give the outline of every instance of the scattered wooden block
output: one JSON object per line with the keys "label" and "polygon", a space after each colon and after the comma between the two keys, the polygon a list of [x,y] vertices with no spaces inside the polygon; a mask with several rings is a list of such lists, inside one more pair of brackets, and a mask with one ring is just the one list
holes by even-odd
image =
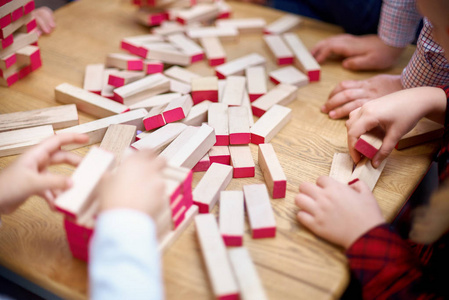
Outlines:
{"label": "scattered wooden block", "polygon": [[369,158],[365,157],[357,164],[349,180],[348,184],[350,185],[354,183],[359,180],[363,181],[367,184],[372,192],[386,164],[387,158],[382,162],[377,169],[373,167]]}
{"label": "scattered wooden block", "polygon": [[242,104],[243,96],[246,90],[246,78],[243,76],[229,76],[226,80],[226,84],[223,95],[222,102],[223,103],[229,106],[239,106]]}
{"label": "scattered wooden block", "polygon": [[218,78],[215,76],[209,76],[207,77],[196,77],[191,79],[191,84],[192,98],[195,105],[203,101],[208,100],[212,102],[218,102]]}
{"label": "scattered wooden block", "polygon": [[247,69],[246,68],[247,88],[250,100],[252,102],[256,100],[263,95],[267,93],[267,85],[265,68],[261,66],[257,66],[255,67],[251,67]]}
{"label": "scattered wooden block", "polygon": [[170,161],[177,153],[181,147],[189,142],[195,135],[199,130],[199,127],[191,126],[187,126],[161,153],[160,155],[166,159],[168,161]]}
{"label": "scattered wooden block", "polygon": [[216,146],[224,146],[229,145],[229,136],[228,113],[228,106],[223,103],[213,103],[209,105],[208,118],[208,125],[215,129],[216,141]]}
{"label": "scattered wooden block", "polygon": [[249,33],[261,33],[265,27],[266,25],[266,21],[262,18],[243,18],[241,19],[216,20],[216,26],[219,27],[231,27],[236,28],[239,32],[240,34]]}
{"label": "scattered wooden block", "polygon": [[253,299],[264,300],[269,300],[265,293],[262,283],[257,273],[257,271],[253,263],[250,255],[248,251],[245,247],[239,247],[239,248],[228,249],[228,255],[230,259],[233,269],[237,279],[238,284],[240,288],[240,296],[242,300],[249,300]]}
{"label": "scattered wooden block", "polygon": [[185,53],[180,51],[172,45],[168,43],[164,45],[158,46],[154,43],[152,44],[145,44],[140,47],[148,54],[145,57],[152,60],[158,60],[168,64],[187,66],[191,64],[191,56]]}
{"label": "scattered wooden block", "polygon": [[409,147],[417,145],[437,139],[443,137],[444,133],[444,127],[440,124],[432,121],[426,118],[421,119],[415,127],[408,133],[402,137],[396,146],[396,149],[400,150]]}
{"label": "scattered wooden block", "polygon": [[210,159],[208,154],[206,154],[192,169],[193,172],[204,172],[208,170],[211,164]]}
{"label": "scattered wooden block", "polygon": [[203,48],[207,58],[210,66],[215,66],[220,65],[226,62],[226,53],[218,37],[202,37],[204,38],[200,38],[200,42]]}
{"label": "scattered wooden block", "polygon": [[180,93],[184,95],[190,93],[191,91],[191,85],[171,78],[168,78],[170,82],[170,91],[173,92]]}
{"label": "scattered wooden block", "polygon": [[108,127],[108,128],[102,141],[100,145],[100,148],[106,151],[113,153],[115,158],[115,164],[118,165],[120,164],[124,153],[127,148],[135,141],[136,133],[136,126],[131,125],[113,124]]}
{"label": "scattered wooden block", "polygon": [[274,57],[277,64],[280,65],[292,64],[293,63],[293,59],[294,57],[292,52],[285,43],[280,36],[276,35],[264,35],[263,38],[266,44],[270,50]]}
{"label": "scattered wooden block", "polygon": [[207,122],[208,113],[209,107],[212,102],[206,100],[202,102],[193,106],[190,111],[189,114],[183,119],[179,121],[187,125],[194,126],[201,126],[201,124]]}
{"label": "scattered wooden block", "polygon": [[124,105],[105,98],[93,93],[87,91],[83,89],[79,88],[67,83],[59,84],[55,89],[55,98],[57,102],[68,104],[76,104],[78,110],[85,112],[93,116],[100,118],[106,117],[122,113],[128,110],[128,107]]}
{"label": "scattered wooden block", "polygon": [[202,48],[197,44],[189,38],[188,38],[182,33],[175,33],[177,34],[168,35],[166,39],[170,42],[183,52],[187,54],[191,57],[191,63],[192,63],[203,60],[204,54],[204,52]]}
{"label": "scattered wooden block", "polygon": [[146,60],[142,63],[144,63],[144,70],[146,74],[149,74],[162,73],[164,69],[164,65],[162,61],[156,60]]}
{"label": "scattered wooden block", "polygon": [[53,127],[50,125],[43,125],[45,126],[30,127],[21,129],[2,132],[0,134],[0,157],[8,156],[13,155],[20,154],[24,152],[30,148],[38,144],[45,139],[50,137],[54,135]]}
{"label": "scattered wooden block", "polygon": [[0,114],[0,132],[47,125],[52,125],[54,129],[59,129],[76,125],[79,123],[77,110],[75,104],[71,104],[67,105],[63,105],[27,111],[4,114]]}
{"label": "scattered wooden block", "polygon": [[226,19],[231,17],[232,9],[229,4],[228,4],[224,1],[216,1],[216,5],[218,6],[219,10],[219,14],[217,17],[217,19]]}
{"label": "scattered wooden block", "polygon": [[170,123],[150,133],[144,137],[132,144],[132,147],[138,150],[147,149],[151,149],[158,154],[169,144],[184,131],[188,127],[184,124],[180,123]]}
{"label": "scattered wooden block", "polygon": [[256,53],[250,54],[231,61],[221,65],[215,68],[216,74],[219,79],[224,79],[228,76],[235,75],[244,75],[245,69],[255,66],[262,66],[266,64],[266,59],[262,56]]}
{"label": "scattered wooden block", "polygon": [[238,106],[234,107],[228,107],[229,129],[229,141],[231,146],[232,145],[249,144],[251,139],[249,119],[248,118],[248,108],[244,106]]}
{"label": "scattered wooden block", "polygon": [[265,113],[251,128],[251,143],[256,144],[266,143],[270,142],[273,137],[290,121],[291,117],[291,109],[283,106],[275,105]]}
{"label": "scattered wooden block", "polygon": [[200,4],[192,7],[192,8],[184,10],[178,12],[176,20],[180,23],[184,25],[191,24],[196,22],[200,22],[207,21],[213,19],[217,17],[219,13],[219,9],[216,5],[212,4]]}
{"label": "scattered wooden block", "polygon": [[229,146],[229,149],[231,157],[231,164],[234,168],[233,175],[234,178],[238,178],[255,177],[255,166],[249,146]]}
{"label": "scattered wooden block", "polygon": [[136,103],[146,98],[169,91],[170,87],[170,83],[168,79],[161,74],[153,74],[136,81],[124,86],[115,89],[114,93],[116,101],[126,105],[131,105]]}
{"label": "scattered wooden block", "polygon": [[333,178],[342,183],[348,183],[351,176],[353,171],[354,163],[351,157],[348,153],[334,153],[333,159],[329,175],[329,177]]}
{"label": "scattered wooden block", "polygon": [[244,226],[244,199],[242,191],[221,191],[220,195],[219,218],[219,226],[221,235],[226,246],[242,246],[243,242]]}
{"label": "scattered wooden block", "polygon": [[55,205],[57,209],[72,218],[77,218],[91,203],[93,199],[93,194],[104,173],[110,169],[114,160],[114,156],[113,154],[95,147],[93,147],[84,158],[82,162],[74,172],[71,178],[73,183],[72,187],[60,194],[55,201]]}
{"label": "scattered wooden block", "polygon": [[93,93],[100,94],[103,86],[103,79],[104,65],[102,64],[91,64],[86,66],[85,72],[83,89]]}
{"label": "scattered wooden block", "polygon": [[264,33],[267,34],[281,34],[293,29],[301,23],[301,19],[299,16],[292,14],[286,14],[286,15],[278,19],[274,22],[270,24],[265,28]]}
{"label": "scattered wooden block", "polygon": [[212,146],[208,153],[211,165],[213,163],[218,163],[227,165],[231,165],[231,158],[229,148],[228,146]]}
{"label": "scattered wooden block", "polygon": [[108,80],[108,84],[113,86],[116,87],[120,87],[128,84],[145,77],[145,73],[144,72],[134,71],[117,71],[110,74],[109,75]]}
{"label": "scattered wooden block", "polygon": [[316,81],[320,81],[320,70],[321,72],[320,66],[315,59],[308,50],[297,35],[293,33],[286,33],[281,36],[293,52],[295,57],[295,65],[305,73],[306,73],[308,77],[310,82]]}
{"label": "scattered wooden block", "polygon": [[285,174],[274,150],[272,144],[259,144],[258,153],[258,163],[260,167],[265,180],[267,186],[273,199],[285,198],[286,192],[287,179]]}
{"label": "scattered wooden block", "polygon": [[359,152],[370,159],[372,159],[382,146],[383,138],[384,134],[383,133],[379,131],[374,130],[361,135],[360,137],[357,141],[354,148]]}
{"label": "scattered wooden block", "polygon": [[147,131],[155,129],[165,125],[167,123],[166,122],[163,116],[163,112],[167,106],[168,105],[163,105],[159,106],[153,107],[143,119],[143,123],[145,128]]}
{"label": "scattered wooden block", "polygon": [[164,71],[164,75],[171,78],[178,80],[190,85],[192,81],[193,78],[200,78],[201,76],[184,68],[178,66],[174,66]]}
{"label": "scattered wooden block", "polygon": [[250,129],[254,124],[254,119],[253,117],[251,104],[249,96],[247,92],[245,92],[243,97],[242,106],[247,108],[248,118]]}
{"label": "scattered wooden block", "polygon": [[251,185],[244,185],[243,189],[245,200],[246,209],[248,216],[253,239],[259,238],[275,237],[276,233],[276,223],[273,211],[267,189],[264,184],[253,184]]}
{"label": "scattered wooden block", "polygon": [[273,83],[278,84],[283,83],[281,84],[286,84],[293,85],[297,87],[301,87],[306,85],[310,82],[309,81],[308,77],[301,72],[299,70],[292,66],[288,66],[280,69],[275,70],[269,73],[270,79]]}
{"label": "scattered wooden block", "polygon": [[188,28],[186,32],[188,36],[192,39],[196,40],[201,38],[212,37],[216,37],[220,39],[222,41],[236,41],[238,38],[238,32],[239,31],[234,28],[228,27],[229,28],[221,27],[200,27],[196,28]]}
{"label": "scattered wooden block", "polygon": [[297,92],[298,88],[296,86],[285,84],[281,84],[273,88],[269,92],[262,96],[252,103],[252,111],[254,115],[260,117],[266,113],[269,109],[275,105],[287,105],[293,101],[297,98]]}
{"label": "scattered wooden block", "polygon": [[239,291],[226,250],[225,246],[219,231],[214,215],[210,214],[200,215],[195,217],[195,227],[206,267],[215,297],[218,299],[239,299]]}
{"label": "scattered wooden block", "polygon": [[151,110],[152,108],[157,106],[166,105],[172,101],[173,100],[182,96],[182,94],[180,93],[166,93],[168,94],[164,94],[153,96],[149,98],[138,102],[128,107],[132,110],[136,109],[143,108],[147,110]]}
{"label": "scattered wooden block", "polygon": [[146,43],[150,43],[163,42],[164,40],[163,36],[152,34],[148,34],[144,35],[136,36],[124,38],[121,42],[121,48],[128,51],[133,54],[137,55],[141,57],[147,57],[147,50],[141,47],[142,45]]}
{"label": "scattered wooden block", "polygon": [[136,11],[135,17],[138,22],[143,25],[148,26],[153,26],[160,25],[163,21],[168,19],[168,13],[164,11],[152,11],[145,9],[140,8],[137,12]]}
{"label": "scattered wooden block", "polygon": [[162,113],[164,118],[165,122],[168,123],[174,122],[185,118],[187,116],[191,109],[193,105],[192,99],[190,95],[185,95],[171,101],[165,108]]}
{"label": "scattered wooden block", "polygon": [[106,60],[106,67],[122,69],[123,70],[132,70],[139,71],[143,70],[143,60],[139,57],[133,55],[118,53],[112,53],[107,55]]}
{"label": "scattered wooden block", "polygon": [[184,26],[176,22],[166,21],[165,21],[158,27],[156,27],[152,29],[152,33],[157,35],[160,36],[166,36],[172,34],[185,32],[186,28],[186,26]]}
{"label": "scattered wooden block", "polygon": [[114,91],[115,87],[113,85],[109,85],[108,83],[110,74],[112,74],[119,71],[118,69],[114,68],[105,68],[103,74],[103,85],[100,96],[107,98],[111,100],[114,100]]}

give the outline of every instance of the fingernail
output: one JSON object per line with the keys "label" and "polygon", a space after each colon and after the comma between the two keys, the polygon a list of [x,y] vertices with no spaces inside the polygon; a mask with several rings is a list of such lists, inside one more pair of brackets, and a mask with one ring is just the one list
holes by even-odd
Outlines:
{"label": "fingernail", "polygon": [[376,169],[380,164],[379,160],[375,160],[373,161],[373,165]]}
{"label": "fingernail", "polygon": [[333,119],[336,118],[336,112],[334,111],[330,111],[329,113],[329,117]]}

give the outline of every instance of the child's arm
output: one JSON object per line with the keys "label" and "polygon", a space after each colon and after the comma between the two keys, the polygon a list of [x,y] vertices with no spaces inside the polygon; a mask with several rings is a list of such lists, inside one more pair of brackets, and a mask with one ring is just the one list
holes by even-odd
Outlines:
{"label": "child's arm", "polygon": [[62,134],[51,137],[22,155],[14,162],[0,173],[0,214],[5,214],[10,213],[16,209],[29,197],[33,195],[38,195],[46,199],[51,207],[57,193],[66,189],[71,186],[71,179],[64,175],[49,173],[47,168],[52,165],[66,163],[75,166],[79,164],[81,158],[75,154],[60,149],[61,146],[76,143],[82,144],[88,142],[88,136],[77,134]]}

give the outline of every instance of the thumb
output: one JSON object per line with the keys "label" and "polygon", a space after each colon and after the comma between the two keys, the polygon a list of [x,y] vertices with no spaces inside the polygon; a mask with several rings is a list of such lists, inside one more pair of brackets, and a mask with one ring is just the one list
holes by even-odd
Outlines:
{"label": "thumb", "polygon": [[384,138],[381,146],[379,150],[375,155],[372,160],[372,165],[376,168],[381,164],[383,160],[387,158],[391,153],[398,142],[400,138],[394,131],[395,130],[389,129],[391,130],[388,130]]}
{"label": "thumb", "polygon": [[37,177],[33,179],[30,185],[31,187],[31,194],[40,194],[48,190],[65,190],[71,186],[72,184],[71,178],[62,175],[58,175],[50,173],[42,174],[41,172]]}
{"label": "thumb", "polygon": [[367,55],[360,55],[351,57],[348,58],[343,60],[342,65],[345,69],[353,70],[355,71],[360,70],[373,69],[374,67],[373,63],[373,59]]}

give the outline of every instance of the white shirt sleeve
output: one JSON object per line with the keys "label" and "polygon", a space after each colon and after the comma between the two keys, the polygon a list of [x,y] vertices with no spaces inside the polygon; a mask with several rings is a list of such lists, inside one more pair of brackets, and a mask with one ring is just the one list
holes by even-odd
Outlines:
{"label": "white shirt sleeve", "polygon": [[157,247],[157,243],[155,226],[150,217],[141,212],[127,209],[119,209],[104,212],[97,217],[95,232],[90,245],[89,275],[90,287],[90,298],[96,300],[131,299],[135,300],[144,299],[163,299],[163,293],[159,253]]}

